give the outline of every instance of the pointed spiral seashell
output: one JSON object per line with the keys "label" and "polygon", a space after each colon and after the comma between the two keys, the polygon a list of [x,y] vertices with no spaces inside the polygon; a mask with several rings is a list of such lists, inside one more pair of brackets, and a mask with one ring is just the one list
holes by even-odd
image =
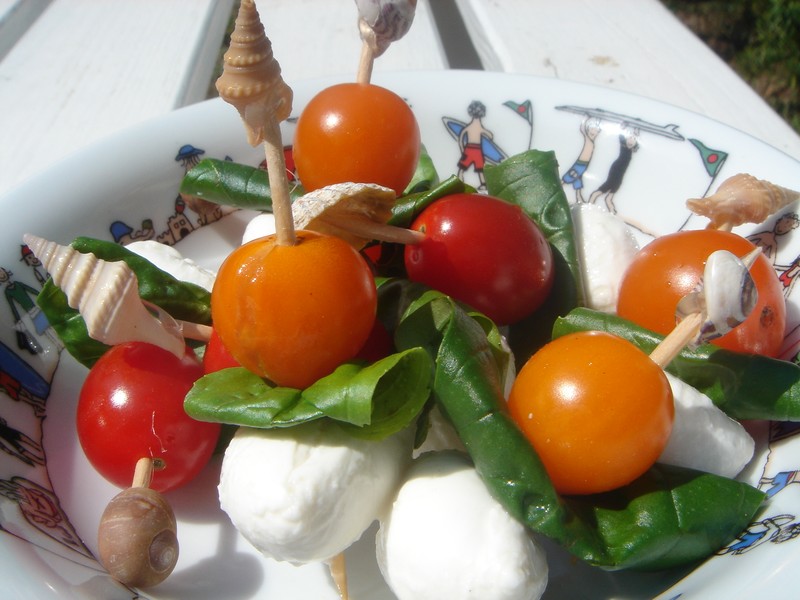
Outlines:
{"label": "pointed spiral seashell", "polygon": [[710,219],[709,227],[714,228],[726,226],[733,227],[746,223],[761,223],[781,209],[800,199],[800,192],[788,189],[745,173],[740,173],[725,180],[712,196],[687,200],[686,205],[693,213]]}
{"label": "pointed spiral seashell", "polygon": [[138,294],[138,281],[134,272],[122,261],[105,261],[90,253],[82,253],[69,246],[64,246],[30,234],[24,234],[23,240],[50,274],[53,281],[66,295],[69,306],[79,311],[84,319],[89,336],[98,341],[111,345],[132,341],[148,342],[166,349],[181,358],[185,351],[185,343],[178,330],[170,325],[166,325],[149,313]]}
{"label": "pointed spiral seashell", "polygon": [[400,39],[407,33],[411,26],[414,18],[416,6],[416,0],[355,0],[359,14],[359,30],[362,40],[369,43],[375,56],[379,56],[384,53],[391,43]]}
{"label": "pointed spiral seashell", "polygon": [[237,108],[244,122],[250,144],[254,146],[264,141],[264,130],[268,123],[277,123],[288,118],[291,112],[293,95],[291,88],[283,81],[279,64],[273,55],[271,43],[265,34],[264,28],[253,0],[242,0],[232,33],[229,47],[223,57],[223,72],[215,84],[221,98]]}

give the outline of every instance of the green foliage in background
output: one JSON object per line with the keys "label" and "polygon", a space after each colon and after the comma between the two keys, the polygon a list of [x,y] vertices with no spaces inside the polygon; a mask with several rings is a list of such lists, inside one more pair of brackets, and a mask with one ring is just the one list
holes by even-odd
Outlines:
{"label": "green foliage in background", "polygon": [[800,133],[800,0],[664,0],[664,4],[732,67],[789,123]]}

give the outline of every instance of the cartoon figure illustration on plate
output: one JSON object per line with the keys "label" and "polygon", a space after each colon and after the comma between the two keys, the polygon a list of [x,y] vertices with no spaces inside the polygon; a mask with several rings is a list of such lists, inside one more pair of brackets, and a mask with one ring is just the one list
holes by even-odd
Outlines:
{"label": "cartoon figure illustration on plate", "polygon": [[0,450],[22,461],[31,466],[36,464],[45,465],[45,458],[41,444],[40,444],[29,436],[15,428],[10,426],[4,418],[0,417]]}
{"label": "cartoon figure illustration on plate", "polygon": [[757,232],[746,236],[749,241],[761,248],[766,257],[769,259],[773,266],[775,266],[780,243],[780,238],[784,236],[800,226],[800,218],[795,212],[791,212],[781,215],[776,219],[772,228],[767,230]]}
{"label": "cartoon figure illustration on plate", "polygon": [[493,142],[493,133],[482,124],[487,112],[486,106],[481,101],[473,101],[468,105],[467,112],[471,120],[467,123],[448,117],[443,117],[443,122],[449,133],[458,143],[461,154],[457,164],[457,176],[463,180],[466,172],[471,167],[477,175],[479,183],[478,190],[484,192],[486,188],[484,172],[486,162],[495,164],[500,162],[507,157],[506,153]]}
{"label": "cartoon figure illustration on plate", "polygon": [[30,267],[38,284],[41,286],[46,282],[47,276],[43,269],[41,261],[37,258],[26,244],[20,244],[21,257],[20,260]]}
{"label": "cartoon figure illustration on plate", "polygon": [[15,476],[8,479],[0,479],[0,497],[13,502],[17,505],[22,519],[15,519],[2,523],[2,528],[29,541],[45,547],[51,546],[53,540],[71,549],[88,558],[92,558],[91,552],[83,543],[61,508],[58,499],[52,491],[26,478]]}
{"label": "cartoon figure illustration on plate", "polygon": [[[200,227],[216,221],[220,219],[225,213],[220,205],[197,197],[182,194],[181,196],[186,205],[194,212],[198,215],[198,223]],[[199,163],[205,150],[197,148],[190,144],[184,144],[179,150],[175,157],[175,161],[180,163],[184,169],[184,174]]]}
{"label": "cartoon figure illustration on plate", "polygon": [[610,166],[606,180],[589,196],[589,203],[596,203],[598,199],[602,197],[609,212],[616,214],[617,210],[613,201],[613,197],[620,187],[631,161],[632,155],[639,149],[638,140],[640,132],[638,128],[623,127],[619,137],[619,154]]}
{"label": "cartoon figure illustration on plate", "polygon": [[151,240],[155,234],[152,221],[147,218],[142,222],[140,230],[135,230],[127,224],[121,221],[115,221],[110,225],[109,230],[114,241],[119,244],[124,246],[135,241]]}
{"label": "cartoon figure illustration on plate", "polygon": [[795,463],[787,462],[775,464],[774,453],[775,446],[800,434],[800,423],[792,422],[776,422],[769,422],[768,434],[770,451],[766,463],[763,468],[758,487],[766,493],[768,498],[771,498],[791,485],[800,482],[800,471]]}
{"label": "cartoon figure illustration on plate", "polygon": [[562,177],[562,181],[566,184],[571,184],[575,192],[576,202],[583,203],[587,201],[583,195],[584,182],[583,181],[583,175],[586,171],[593,156],[595,148],[595,141],[601,132],[601,121],[596,117],[587,117],[581,123],[579,128],[583,138],[583,144],[579,154],[568,171]]}
{"label": "cartoon figure illustration on plate", "polygon": [[529,132],[527,149],[532,149],[534,128],[533,121],[533,108],[531,100],[526,100],[518,104],[516,101],[507,101],[503,103],[504,106],[509,108],[522,118],[525,119],[529,126]]}
{"label": "cartoon figure illustration on plate", "polygon": [[752,524],[732,543],[720,550],[717,554],[722,555],[728,554],[739,555],[748,552],[761,545],[769,542],[774,543],[782,543],[793,539],[800,535],[800,525],[793,515],[782,514],[765,518]]}
{"label": "cartoon figure illustration on plate", "polygon": [[747,239],[760,248],[773,265],[783,286],[784,296],[789,296],[800,271],[800,257],[795,258],[789,265],[777,265],[777,257],[782,238],[800,226],[800,217],[795,212],[788,212],[779,216],[775,221],[771,229],[756,232],[747,236]]}
{"label": "cartoon figure illustration on plate", "polygon": [[185,213],[186,204],[182,196],[179,195],[174,202],[175,211],[173,215],[169,217],[167,223],[168,227],[166,231],[157,236],[157,241],[169,245],[173,245],[185,237],[196,228]]}
{"label": "cartoon figure illustration on plate", "polygon": [[18,348],[33,354],[42,354],[48,349],[44,343],[56,349],[61,349],[61,343],[57,336],[50,326],[44,314],[36,304],[35,299],[40,291],[24,282],[14,281],[12,272],[6,268],[0,267],[0,286],[4,286],[4,295],[13,316]]}

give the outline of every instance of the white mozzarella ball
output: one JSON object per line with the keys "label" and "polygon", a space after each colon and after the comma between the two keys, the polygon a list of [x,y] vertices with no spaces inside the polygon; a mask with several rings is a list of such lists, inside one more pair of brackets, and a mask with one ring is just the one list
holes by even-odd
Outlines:
{"label": "white mozzarella ball", "polygon": [[261,213],[249,221],[245,229],[241,243],[244,244],[258,238],[274,234],[276,231],[275,218],[272,213]]}
{"label": "white mozzarella ball", "polygon": [[346,549],[387,509],[400,483],[410,458],[412,441],[407,431],[380,441],[358,440],[332,424],[316,421],[305,425],[282,429],[240,428],[225,452],[218,489],[221,506],[244,538],[265,555],[277,560],[299,564],[330,559]]}
{"label": "white mozzarella ball", "polygon": [[675,404],[675,418],[673,428],[667,445],[657,462],[687,467],[731,478],[736,476],[752,458],[755,444],[753,439],[739,422],[731,418],[715,405],[706,395],[667,372],[667,377],[672,388]]}
{"label": "white mozzarella ball", "polygon": [[214,287],[215,273],[201,267],[191,259],[183,257],[176,248],[156,241],[149,240],[145,241],[136,241],[124,246],[129,250],[146,259],[159,268],[181,281],[193,283],[209,291]]}
{"label": "white mozzarella ball", "polygon": [[377,535],[376,548],[379,567],[387,583],[399,600],[535,600],[541,596],[547,584],[548,570],[544,553],[521,524],[512,518],[489,493],[469,460],[459,452],[431,452],[416,460],[398,494],[387,518],[382,521]]}
{"label": "white mozzarella ball", "polygon": [[615,312],[616,308],[619,286],[624,273],[639,248],[638,243],[622,219],[598,205],[580,203],[572,206],[572,215],[578,248],[586,306],[593,309],[610,313]]}

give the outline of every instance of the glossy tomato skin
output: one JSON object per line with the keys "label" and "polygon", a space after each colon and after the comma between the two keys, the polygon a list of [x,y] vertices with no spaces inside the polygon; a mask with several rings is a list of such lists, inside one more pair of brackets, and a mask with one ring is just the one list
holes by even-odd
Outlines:
{"label": "glossy tomato skin", "polygon": [[193,383],[204,374],[202,365],[190,349],[181,360],[169,352],[153,345],[141,342],[131,342],[114,346],[103,355],[91,369],[81,389],[77,415],[77,432],[82,447],[89,461],[102,476],[123,489],[131,486],[136,461],[142,457],[161,458],[166,467],[154,472],[151,488],[164,493],[191,481],[203,468],[213,453],[220,431],[220,424],[195,421],[184,412],[183,400]]}
{"label": "glossy tomato skin", "polygon": [[212,327],[212,332],[209,340],[206,346],[202,361],[205,374],[215,372],[227,368],[236,367],[241,366],[223,344],[217,332]]}
{"label": "glossy tomato skin", "polygon": [[212,317],[215,329],[226,347],[242,366],[282,386],[302,389],[331,372],[342,363],[353,358],[365,343],[374,324],[377,305],[377,292],[370,268],[360,254],[340,238],[302,230],[296,232],[298,243],[290,246],[277,244],[274,236],[259,238],[237,248],[224,261],[218,272],[212,292]]}
{"label": "glossy tomato skin", "polygon": [[[665,336],[675,327],[675,309],[680,298],[694,290],[701,277],[707,257],[716,250],[727,250],[742,258],[756,247],[747,240],[733,233],[716,230],[688,230],[659,237],[642,248],[626,271],[620,286],[617,311],[620,316]],[[786,323],[786,308],[781,284],[767,258],[761,253],[750,271],[758,291],[758,301],[751,315],[740,325],[725,335],[710,342],[729,350],[778,357],[782,345]]]}
{"label": "glossy tomato skin", "polygon": [[331,184],[345,182],[374,183],[393,189],[398,196],[403,192],[415,172],[420,153],[420,135],[417,121],[407,103],[394,92],[373,84],[343,83],[324,89],[309,102],[298,119],[293,145],[293,154],[298,176],[305,189],[309,191]]}
{"label": "glossy tomato skin", "polygon": [[541,348],[521,369],[510,393],[508,404],[510,414],[539,455],[557,491],[564,494],[588,494],[608,491],[630,483],[649,469],[661,453],[669,438],[674,418],[674,403],[670,385],[661,368],[630,342],[604,332],[581,332],[560,337]]}
{"label": "glossy tomato skin", "polygon": [[551,247],[540,229],[518,206],[490,196],[463,193],[450,195],[431,204],[414,221],[411,228],[425,233],[426,237],[420,244],[405,246],[405,264],[409,279],[429,285],[482,312],[501,325],[513,323],[530,314],[540,306],[550,292],[553,280],[553,259]]}

